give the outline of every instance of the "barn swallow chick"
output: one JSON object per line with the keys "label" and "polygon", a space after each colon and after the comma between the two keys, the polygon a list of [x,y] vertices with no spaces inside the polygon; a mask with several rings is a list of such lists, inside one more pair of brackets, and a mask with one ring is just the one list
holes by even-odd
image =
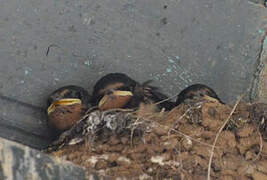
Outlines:
{"label": "barn swallow chick", "polygon": [[205,95],[216,99],[221,103],[224,104],[217,95],[215,91],[209,87],[205,85],[201,84],[195,84],[186,88],[180,92],[177,98],[176,102],[176,106],[177,106],[182,103],[188,99],[192,99],[201,98],[205,96]]}
{"label": "barn swallow chick", "polygon": [[[150,81],[140,84],[125,74],[121,73],[110,73],[101,78],[96,84],[94,88],[93,93],[92,104],[96,106],[101,110],[104,110],[118,108],[135,108],[139,107],[140,103],[154,103],[168,98],[157,90],[158,88],[149,85]],[[161,108],[165,107],[168,110],[172,109],[174,102],[171,106],[170,103],[166,101],[167,102],[160,103],[159,106]]]}
{"label": "barn swallow chick", "polygon": [[94,87],[92,97],[92,103],[94,106],[98,106],[99,109],[103,111],[105,110],[119,108],[123,108],[127,106],[133,96],[133,91],[135,87],[137,84],[137,82],[129,77],[125,74],[121,73],[111,73],[106,75],[99,80],[97,82]]}
{"label": "barn swallow chick", "polygon": [[47,101],[48,106],[47,110],[48,120],[48,124],[60,132],[70,129],[83,115],[85,112],[89,107],[89,100],[90,98],[88,92],[82,88],[77,86],[69,85],[71,86],[65,86],[61,88],[58,89],[52,93],[50,95]]}

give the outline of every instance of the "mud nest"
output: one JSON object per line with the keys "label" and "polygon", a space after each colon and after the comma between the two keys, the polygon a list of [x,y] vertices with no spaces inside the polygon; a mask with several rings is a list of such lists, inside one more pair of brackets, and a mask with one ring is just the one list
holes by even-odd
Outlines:
{"label": "mud nest", "polygon": [[204,100],[192,103],[182,104],[175,108],[169,112],[156,112],[154,105],[142,105],[136,112],[128,112],[127,119],[130,123],[126,123],[119,131],[104,131],[95,134],[93,139],[91,135],[79,143],[74,145],[67,145],[56,151],[50,154],[84,167],[89,174],[93,173],[113,179],[118,177],[130,179],[184,179],[188,180],[193,179],[207,179],[207,175],[212,179],[237,179],[248,180],[253,179],[258,180],[267,179],[267,144],[265,130],[266,125],[265,120],[267,116],[266,111],[267,104],[252,104],[238,103],[237,106],[232,106],[221,104],[214,99],[209,98]]}

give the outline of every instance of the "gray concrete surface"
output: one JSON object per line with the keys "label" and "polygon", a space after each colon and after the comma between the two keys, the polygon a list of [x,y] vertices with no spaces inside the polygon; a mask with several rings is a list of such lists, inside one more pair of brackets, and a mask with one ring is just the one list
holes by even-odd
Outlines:
{"label": "gray concrete surface", "polygon": [[0,138],[0,179],[3,180],[84,180],[86,176],[84,169],[79,166],[73,164],[69,162],[53,158],[47,155],[35,150],[23,145],[16,143]]}
{"label": "gray concrete surface", "polygon": [[[52,91],[64,85],[73,84],[80,85],[91,91],[94,84],[102,75],[112,72],[125,72],[138,81],[154,80],[154,84],[160,86],[163,92],[173,96],[191,83],[203,83],[212,87],[225,102],[232,102],[242,93],[249,92],[255,79],[254,75],[259,60],[258,56],[267,20],[267,9],[255,1],[237,0],[153,0],[148,1],[134,0],[108,0],[104,1],[80,0],[67,0],[63,1],[55,0],[48,1],[36,0],[1,0],[0,5],[0,135],[38,148],[43,147],[51,140],[51,133],[47,128],[44,114],[40,109],[44,106],[47,95]],[[47,56],[47,48],[52,45]],[[257,91],[257,86],[253,86],[253,91]]]}

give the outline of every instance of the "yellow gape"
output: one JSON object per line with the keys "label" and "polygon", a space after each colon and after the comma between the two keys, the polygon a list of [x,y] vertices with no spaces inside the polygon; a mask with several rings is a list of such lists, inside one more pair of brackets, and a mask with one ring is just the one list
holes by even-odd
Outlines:
{"label": "yellow gape", "polygon": [[[117,97],[115,96],[119,97],[132,96],[133,96],[132,92],[128,91],[121,91],[117,90],[119,91],[114,91],[111,95]],[[100,101],[98,104],[98,106],[99,108],[104,105],[107,101],[109,99],[110,95],[106,95],[105,95]]]}
{"label": "yellow gape", "polygon": [[56,101],[49,106],[47,110],[47,113],[48,115],[53,112],[56,108],[56,107],[60,105],[61,106],[67,106],[75,104],[82,104],[81,100],[80,99],[70,98],[67,98],[63,99]]}

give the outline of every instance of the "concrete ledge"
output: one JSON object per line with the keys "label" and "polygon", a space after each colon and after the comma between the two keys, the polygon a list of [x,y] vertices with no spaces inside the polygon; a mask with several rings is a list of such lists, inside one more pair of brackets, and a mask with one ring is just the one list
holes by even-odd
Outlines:
{"label": "concrete ledge", "polygon": [[20,144],[1,138],[0,139],[0,179],[25,180],[62,180],[70,180],[77,179],[81,180],[85,179],[85,171],[80,167],[72,164],[66,161],[62,161],[58,159],[52,158],[45,154],[41,152]]}

